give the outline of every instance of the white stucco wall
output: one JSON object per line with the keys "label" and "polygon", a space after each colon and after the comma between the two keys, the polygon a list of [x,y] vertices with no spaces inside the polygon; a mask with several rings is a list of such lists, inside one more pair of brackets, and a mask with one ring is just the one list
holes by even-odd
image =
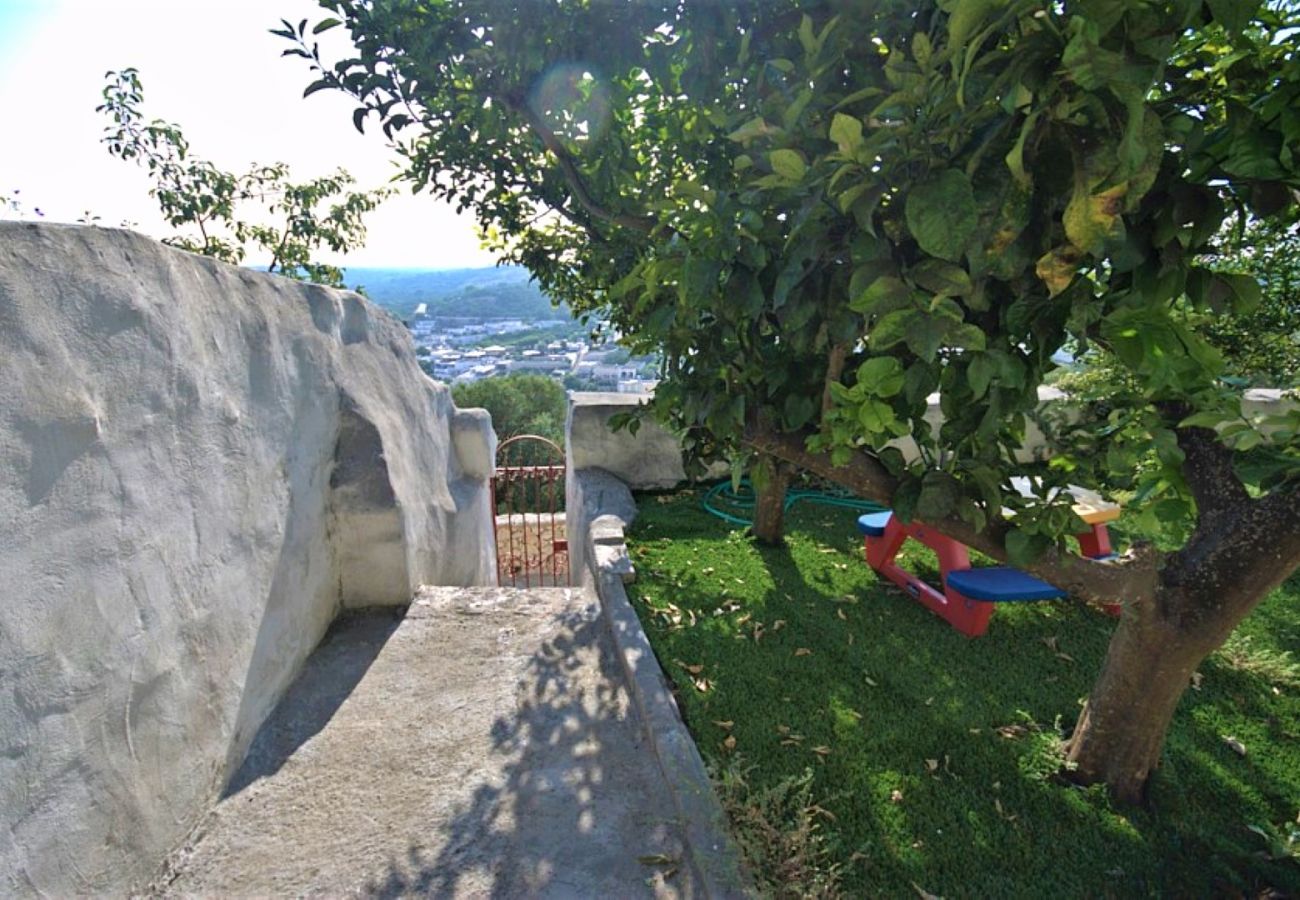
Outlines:
{"label": "white stucco wall", "polygon": [[485,412],[455,410],[448,391],[420,372],[404,327],[355,294],[308,286],[206,260],[119,230],[0,222],[0,725],[0,895],[122,893],[141,883],[205,811],[240,761],[251,738],[336,614],[345,607],[407,603],[418,584],[488,584],[494,571],[488,486],[495,439]]}

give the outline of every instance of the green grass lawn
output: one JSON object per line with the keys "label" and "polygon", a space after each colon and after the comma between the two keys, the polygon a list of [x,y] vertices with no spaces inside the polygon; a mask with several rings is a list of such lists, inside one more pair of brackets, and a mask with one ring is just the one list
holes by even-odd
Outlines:
{"label": "green grass lawn", "polygon": [[[1250,829],[1286,835],[1300,812],[1300,668],[1289,654],[1300,655],[1300,578],[1275,591],[1241,627],[1228,648],[1208,660],[1178,709],[1148,812],[1114,808],[1099,789],[1082,790],[1054,780],[1060,736],[1068,733],[1101,663],[1114,622],[1094,610],[1066,602],[1007,605],[996,612],[987,635],[971,641],[876,576],[864,563],[853,511],[800,503],[788,514],[788,547],[761,550],[746,535],[700,509],[700,492],[644,496],[628,541],[639,578],[629,591],[703,755],[712,767],[753,767],[746,780],[756,792],[812,771],[811,796],[846,895],[978,897],[1033,896],[1257,896],[1269,888],[1300,895],[1300,863]],[[933,555],[911,543],[903,564],[934,577]]]}

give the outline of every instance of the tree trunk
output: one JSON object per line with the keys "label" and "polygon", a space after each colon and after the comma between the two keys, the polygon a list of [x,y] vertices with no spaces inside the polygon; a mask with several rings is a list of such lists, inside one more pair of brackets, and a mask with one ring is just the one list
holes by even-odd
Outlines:
{"label": "tree trunk", "polygon": [[1118,801],[1136,804],[1145,800],[1149,776],[1158,767],[1166,733],[1176,708],[1196,668],[1215,647],[1187,636],[1180,628],[1145,614],[1160,604],[1127,607],[1109,646],[1103,667],[1066,747],[1066,760],[1073,767],[1069,777],[1083,784],[1105,783]]}
{"label": "tree trunk", "polygon": [[760,543],[778,546],[784,544],[784,517],[786,493],[791,479],[791,471],[789,467],[765,456],[758,464],[753,481],[756,495],[752,531]]}

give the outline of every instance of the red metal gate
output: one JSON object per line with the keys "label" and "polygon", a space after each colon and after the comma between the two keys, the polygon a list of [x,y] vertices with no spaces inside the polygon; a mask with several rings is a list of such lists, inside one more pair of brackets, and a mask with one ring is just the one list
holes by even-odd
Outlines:
{"label": "red metal gate", "polygon": [[494,533],[496,538],[498,585],[524,587],[569,584],[569,561],[564,509],[565,485],[565,462],[563,450],[552,441],[536,435],[522,435],[507,439],[498,447],[496,473],[493,480]]}

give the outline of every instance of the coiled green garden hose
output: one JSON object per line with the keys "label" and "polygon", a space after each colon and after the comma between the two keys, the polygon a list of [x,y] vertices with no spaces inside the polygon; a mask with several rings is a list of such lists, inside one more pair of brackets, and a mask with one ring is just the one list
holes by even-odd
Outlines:
{"label": "coiled green garden hose", "polygon": [[[702,500],[702,505],[705,510],[729,523],[744,526],[752,526],[752,512],[747,519],[742,513],[754,509],[756,495],[748,479],[742,479],[738,489],[733,490],[731,480],[725,480],[709,488]],[[783,505],[786,511],[799,502],[803,501],[856,510],[864,513],[885,511],[886,507],[874,502],[857,498],[845,491],[789,488]],[[718,503],[726,504],[732,511],[719,508]]]}

